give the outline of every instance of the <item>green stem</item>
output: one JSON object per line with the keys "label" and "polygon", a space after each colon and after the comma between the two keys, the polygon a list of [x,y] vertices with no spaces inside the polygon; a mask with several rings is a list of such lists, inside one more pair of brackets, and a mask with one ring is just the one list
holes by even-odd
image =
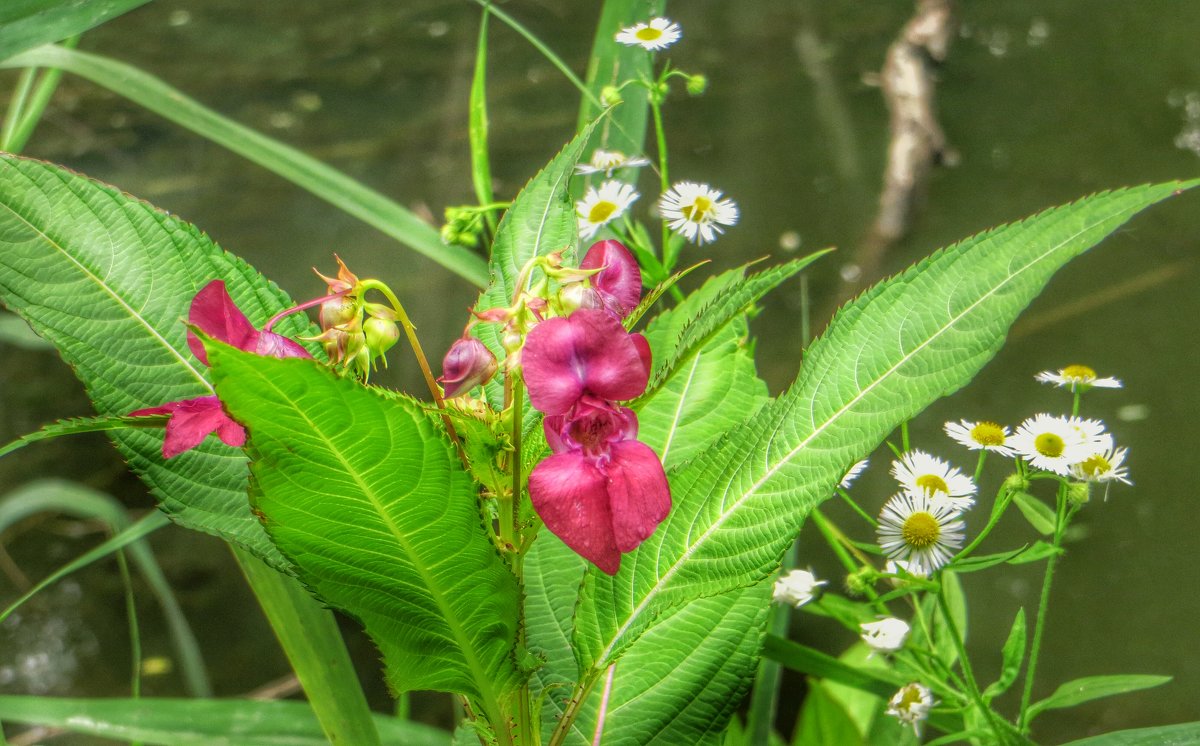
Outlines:
{"label": "green stem", "polygon": [[910,442],[908,421],[906,420],[901,425],[902,451],[907,454],[910,450]]}
{"label": "green stem", "polygon": [[1069,519],[1066,504],[1066,484],[1060,484],[1057,495],[1056,527],[1052,542],[1055,551],[1048,556],[1040,597],[1028,662],[1017,724],[1022,733],[1028,733],[1027,714],[1031,700],[1042,640],[1053,578],[1066,525]]}
{"label": "green stem", "polygon": [[23,118],[38,68],[30,67],[22,70],[15,87],[10,98],[10,103],[5,115],[3,127],[0,131],[0,149],[9,152],[16,152],[20,149],[13,147],[14,136]]}
{"label": "green stem", "polygon": [[844,489],[838,487],[835,491],[853,510],[869,524],[873,527],[878,527],[877,520],[865,512],[849,495]]}
{"label": "green stem", "polygon": [[[11,137],[5,138],[3,149],[12,152],[20,152],[24,148],[37,126],[57,87],[62,75],[62,70],[58,68],[49,68],[41,74],[28,105],[21,114],[20,119]],[[73,49],[78,44],[79,36],[74,36],[62,42],[62,48]]]}
{"label": "green stem", "polygon": [[980,545],[997,523],[1005,511],[1014,494],[1012,491],[1002,488],[1001,492],[997,494],[997,500],[1003,503],[993,510],[988,522],[983,529],[970,544],[955,556],[956,561],[964,559],[969,555]]}
{"label": "green stem", "polygon": [[978,485],[986,459],[987,451],[986,449],[981,449],[973,479],[974,483]]}
{"label": "green stem", "polygon": [[593,687],[598,679],[598,675],[593,669],[584,673],[583,679],[576,684],[565,709],[549,741],[547,746],[561,746],[565,743],[574,722],[580,713],[582,706],[587,700]]}
{"label": "green stem", "polygon": [[1077,387],[1073,392],[1072,417],[1078,416],[1081,403],[1081,396],[1082,392]]}
{"label": "green stem", "polygon": [[996,723],[996,715],[984,700],[975,678],[962,637],[955,623],[944,593],[937,593],[938,604],[948,631],[955,646],[969,696],[981,713],[987,720],[991,729],[998,739],[997,743],[1003,743],[1007,741],[1003,729]]}
{"label": "green stem", "polygon": [[[660,101],[657,91],[651,90],[648,99],[653,119],[659,165],[660,185],[660,194],[666,194],[670,187],[668,167],[668,153]],[[665,216],[662,220],[661,239],[661,253],[664,270],[668,276],[671,272],[675,261],[675,252],[670,250],[671,240],[671,234]]]}
{"label": "green stem", "polygon": [[142,656],[140,636],[136,605],[133,593],[132,580],[124,550],[117,550],[116,557],[123,586],[127,620],[130,639],[131,659],[131,697],[135,699],[139,698],[141,693],[141,666]]}
{"label": "green stem", "polygon": [[519,22],[486,0],[475,0],[477,4],[486,9],[522,36],[568,79],[594,106],[601,110],[605,108],[600,100],[591,92],[580,78],[567,66],[564,61]]}

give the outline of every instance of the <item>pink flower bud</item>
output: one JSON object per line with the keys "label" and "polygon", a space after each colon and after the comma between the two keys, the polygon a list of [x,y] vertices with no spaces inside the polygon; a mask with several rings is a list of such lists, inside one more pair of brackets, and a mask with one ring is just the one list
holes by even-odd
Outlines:
{"label": "pink flower bud", "polygon": [[466,393],[475,387],[486,383],[495,373],[498,367],[496,356],[479,340],[472,337],[463,337],[454,342],[443,359],[443,375],[437,380],[443,384],[445,398],[452,398]]}
{"label": "pink flower bud", "polygon": [[591,277],[591,285],[599,294],[601,302],[606,309],[624,319],[638,304],[641,298],[642,282],[640,270],[637,261],[627,249],[619,242],[614,240],[605,240],[593,244],[586,253],[580,267],[584,269],[601,269],[598,273]]}

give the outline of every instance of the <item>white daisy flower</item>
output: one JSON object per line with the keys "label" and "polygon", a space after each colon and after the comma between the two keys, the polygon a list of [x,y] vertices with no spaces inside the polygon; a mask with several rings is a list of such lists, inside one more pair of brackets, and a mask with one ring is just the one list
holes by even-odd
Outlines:
{"label": "white daisy flower", "polygon": [[904,489],[912,493],[949,498],[952,505],[960,511],[971,507],[974,503],[972,496],[976,491],[976,486],[972,479],[946,462],[920,450],[913,450],[904,454],[899,461],[893,461],[891,473]]}
{"label": "white daisy flower", "polygon": [[1052,384],[1059,387],[1067,387],[1074,392],[1077,388],[1082,391],[1095,387],[1100,388],[1121,388],[1122,384],[1120,380],[1111,377],[1099,378],[1092,368],[1082,365],[1070,365],[1057,371],[1044,371],[1035,375],[1035,379],[1040,382]]}
{"label": "white daisy flower", "polygon": [[932,496],[923,493],[903,492],[890,498],[881,511],[877,533],[880,547],[890,559],[904,562],[912,574],[926,577],[949,562],[958,548],[962,546],[964,535],[964,523],[954,504],[943,496]]}
{"label": "white daisy flower", "polygon": [[799,608],[813,600],[819,587],[826,585],[827,581],[817,580],[814,574],[807,570],[792,570],[778,579],[774,585],[773,600],[779,603],[787,603]]}
{"label": "white daisy flower", "polygon": [[989,421],[982,421],[974,422],[966,420],[962,420],[956,423],[947,421],[944,426],[945,432],[954,440],[972,450],[985,450],[1012,457],[1013,453],[1012,449],[1005,444],[1010,436],[1008,427]]}
{"label": "white daisy flower", "polygon": [[589,188],[583,198],[576,203],[579,235],[584,240],[591,239],[603,226],[623,214],[640,196],[631,185],[615,180],[610,180],[602,183],[599,188]]}
{"label": "white daisy flower", "polygon": [[1111,436],[1104,432],[1103,422],[1078,418],[1055,417],[1045,413],[1039,413],[1021,424],[1009,441],[1009,445],[1035,468],[1053,472],[1065,476],[1069,476],[1071,466],[1084,460],[1097,451],[1104,451],[1112,446]]}
{"label": "white daisy flower", "polygon": [[632,26],[624,28],[616,34],[615,41],[628,46],[641,46],[650,51],[656,51],[664,49],[680,39],[681,35],[681,29],[678,23],[673,22],[666,18],[659,17],[651,20],[647,23],[639,22]]}
{"label": "white daisy flower", "polygon": [[869,464],[869,459],[863,459],[850,467],[843,477],[839,484],[839,488],[844,490],[848,489],[851,485],[865,469]]}
{"label": "white daisy flower", "polygon": [[901,571],[918,578],[927,578],[928,576],[923,570],[920,565],[909,561],[888,559],[885,563],[884,568],[884,572],[892,575],[899,575]]}
{"label": "white daisy flower", "polygon": [[899,689],[889,701],[886,713],[897,718],[903,723],[912,725],[915,733],[919,736],[920,725],[927,717],[935,703],[930,689],[919,683],[913,682]]}
{"label": "white daisy flower", "polygon": [[690,241],[700,245],[713,242],[724,230],[721,226],[735,225],[739,216],[738,208],[733,201],[721,198],[723,193],[704,184],[687,181],[677,183],[660,198],[659,206],[662,217],[667,220],[671,230],[681,234]]}
{"label": "white daisy flower", "polygon": [[1114,448],[1110,447],[1095,452],[1079,462],[1071,465],[1070,470],[1073,477],[1080,480],[1090,482],[1106,482],[1117,481],[1127,484],[1132,484],[1128,477],[1128,471],[1123,465],[1128,448]]}
{"label": "white daisy flower", "polygon": [[644,157],[629,157],[620,151],[596,149],[593,153],[589,162],[585,164],[577,164],[574,171],[579,175],[586,175],[604,172],[606,177],[611,177],[615,170],[627,168],[636,168],[649,165],[650,161]]}
{"label": "white daisy flower", "polygon": [[875,652],[890,653],[898,651],[904,646],[910,631],[909,625],[901,619],[890,617],[876,622],[860,623],[861,639]]}

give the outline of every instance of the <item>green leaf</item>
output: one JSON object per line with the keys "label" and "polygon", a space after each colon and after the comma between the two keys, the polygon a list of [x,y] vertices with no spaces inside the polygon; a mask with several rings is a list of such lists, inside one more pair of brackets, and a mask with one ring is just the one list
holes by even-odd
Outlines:
{"label": "green leaf", "polygon": [[1015,617],[1010,632],[1002,649],[1002,661],[1001,672],[997,681],[987,687],[983,695],[990,699],[1008,690],[1016,680],[1019,674],[1025,655],[1027,634],[1024,608],[1019,608]]}
{"label": "green leaf", "polygon": [[6,456],[23,447],[41,441],[67,435],[96,432],[100,432],[133,428],[162,429],[167,418],[163,416],[145,416],[143,417],[112,417],[74,418],[63,420],[43,426],[40,430],[24,435],[0,448],[0,457]]}
{"label": "green leaf", "polygon": [[6,0],[0,7],[0,61],[25,50],[79,34],[149,2],[149,0]]}
{"label": "green leaf", "polygon": [[517,584],[484,531],[474,483],[460,465],[452,445],[420,403],[403,397],[382,395],[309,360],[265,358],[213,343],[209,355],[219,395],[231,414],[248,428],[254,503],[274,541],[296,564],[301,579],[324,601],[360,619],[383,653],[390,685],[397,691],[428,689],[465,693],[480,698],[492,722],[499,722],[497,700],[516,679],[511,657],[517,614]]}
{"label": "green leaf", "polygon": [[[954,572],[945,570],[941,573],[941,595],[944,599],[949,610],[954,627],[965,645],[968,636],[966,598],[960,580]],[[950,628],[937,601],[937,597],[931,594],[928,600],[930,602],[928,616],[933,619],[933,646],[939,657],[949,668],[958,660],[958,649]]]}
{"label": "green leaf", "polygon": [[[55,346],[82,381],[101,417],[121,417],[136,409],[213,393],[204,369],[187,348],[183,319],[195,293],[214,277],[224,279],[235,302],[257,326],[293,302],[241,260],[223,251],[194,227],[114,189],[46,163],[0,155],[0,300]],[[246,497],[245,456],[213,439],[167,463],[161,458],[162,432],[139,428],[112,431],[111,436],[134,471],[143,478],[174,522],[238,543],[279,569],[288,566],[250,512]],[[290,336],[310,329],[304,320],[289,317],[276,328]]]}
{"label": "green leaf", "polygon": [[1170,676],[1128,674],[1085,677],[1062,684],[1048,697],[1030,705],[1025,722],[1031,722],[1037,715],[1046,710],[1068,708],[1097,699],[1160,686],[1173,680]]}
{"label": "green leaf", "polygon": [[1031,548],[1027,545],[1015,550],[985,555],[970,556],[961,560],[953,560],[947,567],[960,574],[974,572],[982,570],[1012,561],[1027,551]]}
{"label": "green leaf", "polygon": [[1193,746],[1200,743],[1200,721],[1170,725],[1118,731],[1070,742],[1063,746]]}
{"label": "green leaf", "polygon": [[[205,699],[63,699],[44,697],[0,696],[0,719],[62,729],[108,739],[174,746],[325,746],[329,743],[307,703],[295,701],[272,701]],[[450,733],[420,724],[376,715],[372,717],[385,743],[409,746],[446,746]]]}
{"label": "green leaf", "polygon": [[898,688],[908,682],[903,677],[885,669],[853,666],[820,651],[775,635],[767,635],[762,655],[779,662],[789,669],[808,675],[850,686],[886,699],[890,698]]}
{"label": "green leaf", "polygon": [[1027,549],[1019,553],[1015,556],[1007,560],[1008,564],[1016,565],[1030,563],[1042,560],[1054,555],[1061,555],[1065,551],[1060,547],[1056,547],[1049,543],[1039,540]]}
{"label": "green leaf", "polygon": [[468,127],[470,145],[472,172],[472,181],[477,199],[480,205],[488,205],[494,202],[488,145],[488,132],[489,126],[487,108],[486,85],[489,9],[485,6],[481,15],[474,73],[471,86],[468,114],[469,118]]}
{"label": "green leaf", "polygon": [[[101,416],[122,416],[135,409],[212,392],[204,372],[187,347],[183,319],[194,294],[212,278],[224,279],[235,302],[257,326],[293,302],[245,263],[223,251],[193,227],[113,189],[48,164],[3,155],[0,159],[0,300],[23,317],[43,337],[54,343],[82,381]],[[162,435],[139,428],[112,432],[117,447],[177,524],[221,536],[284,571],[290,567],[252,515],[246,497],[245,455],[213,439],[167,462],[161,456]],[[362,693],[331,614],[308,597],[294,597],[287,615],[272,616],[283,641],[305,636],[326,654],[317,661],[304,650],[286,650],[328,733],[346,742],[376,743]],[[256,591],[273,586],[281,593],[297,593],[294,579],[265,573]],[[293,316],[276,325],[276,330],[292,336],[310,330],[306,321]]]}
{"label": "green leaf", "polygon": [[467,248],[443,244],[438,231],[402,205],[302,152],[235,122],[206,107],[160,80],[129,65],[99,56],[54,46],[33,49],[0,63],[0,67],[44,66],[61,68],[92,81],[238,154],[286,179],[393,238],[480,287],[485,285],[487,278],[484,262]]}
{"label": "green leaf", "polygon": [[861,746],[863,738],[855,723],[838,701],[829,694],[824,685],[815,682],[808,689],[798,719],[792,746],[826,746],[832,744],[848,746]]}
{"label": "green leaf", "polygon": [[932,401],[966,384],[1001,345],[1008,327],[1058,268],[1117,228],[1138,211],[1191,185],[1174,183],[1101,194],[977,236],[938,253],[848,304],[810,350],[793,388],[699,459],[688,463],[671,478],[674,508],[656,533],[623,560],[621,571],[612,578],[589,569],[577,614],[575,641],[585,663],[585,678],[596,679],[665,609],[764,577],[774,569],[811,507],[828,497],[847,466],[862,457],[901,422],[914,416]]}
{"label": "green leaf", "polygon": [[1050,507],[1034,496],[1025,492],[1014,493],[1013,501],[1031,526],[1044,535],[1052,535],[1055,530],[1057,518],[1054,509]]}

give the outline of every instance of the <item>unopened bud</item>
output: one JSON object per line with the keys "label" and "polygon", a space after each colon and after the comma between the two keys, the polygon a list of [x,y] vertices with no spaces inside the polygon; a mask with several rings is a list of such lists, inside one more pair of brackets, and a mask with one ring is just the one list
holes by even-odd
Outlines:
{"label": "unopened bud", "polygon": [[1031,484],[1030,480],[1018,473],[1014,473],[1005,479],[1003,485],[1003,489],[1012,492],[1027,492]]}
{"label": "unopened bud", "polygon": [[357,316],[360,310],[358,302],[350,296],[339,296],[330,299],[321,304],[319,314],[319,322],[323,331],[348,323]]}
{"label": "unopened bud", "polygon": [[363,324],[363,332],[366,346],[369,351],[371,359],[382,358],[389,349],[396,344],[400,335],[400,330],[394,321],[376,316],[370,316]]}
{"label": "unopened bud", "polygon": [[616,86],[609,85],[602,88],[600,94],[601,103],[606,107],[610,107],[622,103],[623,101],[620,91]]}
{"label": "unopened bud", "polygon": [[873,588],[874,582],[878,574],[874,568],[864,566],[858,570],[847,575],[845,579],[845,587],[850,594],[857,596],[862,596],[869,590]]}
{"label": "unopened bud", "polygon": [[1068,484],[1066,495],[1067,500],[1073,504],[1082,505],[1090,501],[1091,485],[1089,482],[1072,482]]}
{"label": "unopened bud", "polygon": [[693,96],[698,96],[704,93],[708,86],[708,80],[706,76],[702,74],[696,74],[688,77],[686,84],[686,89],[689,94]]}
{"label": "unopened bud", "polygon": [[443,375],[437,380],[443,384],[445,398],[452,398],[468,392],[473,388],[487,382],[496,372],[498,365],[495,355],[479,340],[472,337],[464,337],[454,342],[443,359]]}

